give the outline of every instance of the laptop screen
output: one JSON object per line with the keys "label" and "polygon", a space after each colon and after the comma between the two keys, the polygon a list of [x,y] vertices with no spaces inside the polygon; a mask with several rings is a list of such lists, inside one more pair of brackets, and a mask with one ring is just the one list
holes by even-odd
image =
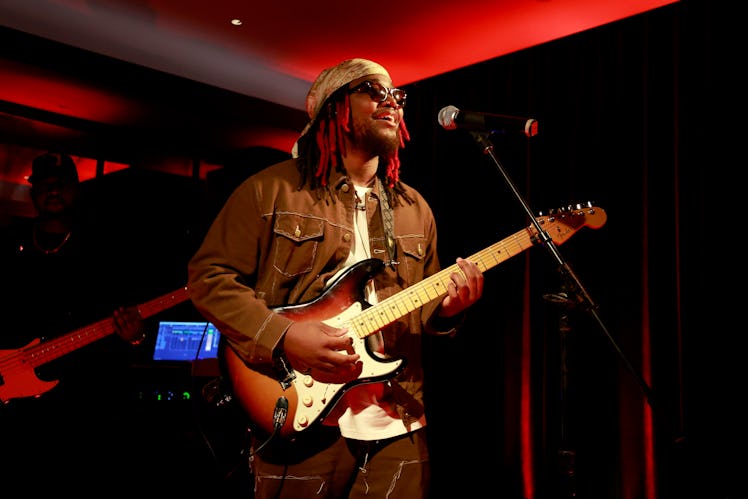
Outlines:
{"label": "laptop screen", "polygon": [[217,358],[220,334],[213,324],[208,322],[172,321],[160,321],[153,354],[153,361],[191,361]]}

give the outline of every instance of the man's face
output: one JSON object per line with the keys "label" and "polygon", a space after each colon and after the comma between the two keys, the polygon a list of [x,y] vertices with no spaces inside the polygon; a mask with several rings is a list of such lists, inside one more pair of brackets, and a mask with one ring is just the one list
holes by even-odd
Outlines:
{"label": "man's face", "polygon": [[75,183],[69,181],[55,176],[39,180],[32,185],[31,192],[32,200],[39,214],[56,214],[61,213],[73,207],[76,199],[78,187]]}
{"label": "man's face", "polygon": [[[360,89],[350,94],[350,101],[352,116],[352,139],[354,146],[366,151],[375,157],[396,152],[400,144],[400,135],[399,124],[403,117],[403,108],[389,92],[384,100],[379,102],[379,97],[373,96],[382,86],[387,92],[392,86],[391,80],[382,75],[369,75],[369,76],[355,80],[348,85],[349,89]],[[368,81],[371,85],[364,84]]]}

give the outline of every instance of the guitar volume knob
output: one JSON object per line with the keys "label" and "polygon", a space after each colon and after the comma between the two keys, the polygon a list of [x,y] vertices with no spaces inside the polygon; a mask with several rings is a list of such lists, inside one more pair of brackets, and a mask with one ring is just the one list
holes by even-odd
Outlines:
{"label": "guitar volume knob", "polygon": [[311,396],[307,395],[305,395],[302,399],[302,404],[306,407],[311,407],[313,403],[313,400]]}

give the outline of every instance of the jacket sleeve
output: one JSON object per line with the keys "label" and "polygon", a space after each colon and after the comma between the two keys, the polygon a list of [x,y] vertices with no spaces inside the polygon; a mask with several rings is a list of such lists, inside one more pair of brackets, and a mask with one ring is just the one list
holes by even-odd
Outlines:
{"label": "jacket sleeve", "polygon": [[[441,271],[442,269],[437,250],[437,231],[436,222],[430,207],[423,197],[417,194],[417,200],[424,217],[424,229],[423,229],[425,244],[423,277],[427,278]],[[423,325],[423,330],[426,334],[441,335],[454,335],[463,323],[465,316],[464,312],[453,317],[446,318],[438,316],[438,311],[444,297],[443,296],[424,305],[421,310],[421,321]]]}
{"label": "jacket sleeve", "polygon": [[283,336],[293,321],[273,312],[252,287],[256,279],[260,242],[263,234],[270,223],[262,213],[257,190],[251,182],[245,181],[230,197],[209,228],[201,245],[188,263],[188,285],[192,302],[200,313],[208,320],[214,324],[240,358],[249,363],[268,364],[273,363],[273,350],[279,346]]}

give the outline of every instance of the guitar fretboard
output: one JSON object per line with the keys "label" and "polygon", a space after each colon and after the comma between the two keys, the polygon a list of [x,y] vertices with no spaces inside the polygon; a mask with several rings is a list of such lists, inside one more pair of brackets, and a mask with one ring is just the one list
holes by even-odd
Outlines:
{"label": "guitar fretboard", "polygon": [[[115,332],[114,319],[107,318],[85,327],[45,342],[33,345],[23,349],[25,359],[28,364],[35,368],[107,336]],[[143,320],[188,299],[188,289],[184,287],[137,306]]]}
{"label": "guitar fretboard", "polygon": [[[422,307],[429,302],[446,296],[452,273],[461,271],[457,264],[452,265],[361,312],[357,318],[351,322],[350,327],[360,339],[370,335],[407,314]],[[524,229],[511,236],[467,258],[475,263],[482,272],[487,270],[501,263],[531,247],[534,243],[529,229]]]}
{"label": "guitar fretboard", "polygon": [[[350,322],[349,327],[359,338],[367,337],[410,312],[422,307],[431,301],[444,297],[448,292],[448,286],[451,281],[450,275],[455,272],[462,273],[456,263],[364,310]],[[556,244],[562,244],[581,227],[588,226],[599,229],[605,222],[607,217],[605,211],[596,207],[587,207],[550,216],[538,217],[537,221],[544,226],[544,230]],[[539,242],[537,230],[531,225],[467,258],[474,263],[483,272],[526,250]]]}

